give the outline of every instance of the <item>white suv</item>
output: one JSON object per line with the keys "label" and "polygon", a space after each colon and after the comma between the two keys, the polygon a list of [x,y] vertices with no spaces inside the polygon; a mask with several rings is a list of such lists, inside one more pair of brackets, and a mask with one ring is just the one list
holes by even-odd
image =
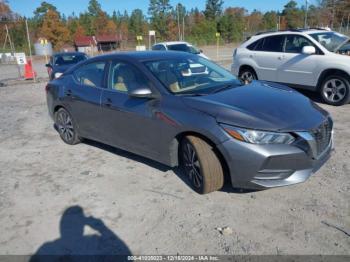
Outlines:
{"label": "white suv", "polygon": [[292,87],[305,89],[319,92],[326,103],[333,105],[341,105],[350,102],[350,38],[339,33],[326,30],[316,29],[310,29],[306,30],[296,30],[262,33],[258,34],[252,37],[245,42],[238,48],[234,50],[232,68],[231,66],[232,73],[239,77],[244,81],[263,80],[282,83]]}

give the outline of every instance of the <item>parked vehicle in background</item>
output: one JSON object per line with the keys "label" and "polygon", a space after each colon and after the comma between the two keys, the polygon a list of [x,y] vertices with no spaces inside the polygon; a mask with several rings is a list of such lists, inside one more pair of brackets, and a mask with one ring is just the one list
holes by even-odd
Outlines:
{"label": "parked vehicle in background", "polygon": [[63,52],[61,53],[57,53],[50,57],[49,63],[47,64],[46,65],[48,72],[50,81],[58,77],[68,69],[78,63],[87,59],[88,57],[85,53],[81,52]]}
{"label": "parked vehicle in background", "polygon": [[[171,167],[180,166],[188,177],[194,189],[200,193],[208,193],[222,188],[225,174],[230,178],[233,186],[248,188],[267,188],[290,185],[302,182],[319,169],[329,158],[332,146],[332,120],[329,114],[300,93],[281,85],[258,81],[245,85],[231,74],[216,64],[199,56],[182,52],[134,52],[105,55],[92,58],[70,69],[59,78],[49,83],[46,88],[48,109],[58,131],[64,142],[73,145],[86,138],[108,144],[153,159]],[[200,64],[208,70],[207,74],[187,74],[191,64]]]}
{"label": "parked vehicle in background", "polygon": [[329,104],[338,106],[348,103],[350,99],[350,38],[337,32],[319,29],[302,29],[295,30],[261,33],[253,36],[234,51],[233,56],[233,63],[231,69],[233,73],[245,81],[260,80],[264,80],[282,83],[292,87],[310,90],[319,92],[325,102]]}
{"label": "parked vehicle in background", "polygon": [[204,58],[209,59],[206,55],[203,54],[203,51],[197,48],[191,44],[187,42],[179,41],[172,41],[170,42],[164,42],[158,43],[152,46],[152,50],[157,51],[176,51],[185,52],[193,54],[198,55]]}

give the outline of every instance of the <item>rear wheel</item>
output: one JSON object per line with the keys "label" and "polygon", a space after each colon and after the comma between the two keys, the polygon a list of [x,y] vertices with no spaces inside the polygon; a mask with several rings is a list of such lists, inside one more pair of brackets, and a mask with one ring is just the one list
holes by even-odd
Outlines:
{"label": "rear wheel", "polygon": [[216,191],[221,189],[224,183],[224,174],[222,166],[220,161],[217,155],[214,150],[207,142],[202,139],[198,137],[192,136],[188,136],[184,138],[181,144],[181,161],[182,167],[185,173],[188,177],[195,191],[201,194],[206,194],[211,192]]}
{"label": "rear wheel", "polygon": [[248,68],[244,68],[240,70],[239,77],[242,81],[246,83],[250,83],[254,80],[258,80],[257,79],[256,73],[252,69],[247,67]]}
{"label": "rear wheel", "polygon": [[75,125],[72,118],[70,114],[66,109],[62,108],[61,108],[56,112],[55,117],[55,124],[62,140],[66,143],[70,145],[73,145],[79,143],[80,141],[76,131]]}
{"label": "rear wheel", "polygon": [[350,99],[350,84],[348,79],[341,75],[336,74],[326,78],[321,84],[320,93],[324,101],[328,104],[338,106],[348,103]]}

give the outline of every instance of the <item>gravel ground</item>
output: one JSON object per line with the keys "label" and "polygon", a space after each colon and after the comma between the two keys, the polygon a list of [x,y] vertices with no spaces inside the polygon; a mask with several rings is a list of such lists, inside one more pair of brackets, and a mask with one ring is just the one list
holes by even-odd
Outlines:
{"label": "gravel ground", "polygon": [[[44,88],[45,83],[25,83],[0,88],[0,254],[34,254],[39,250],[54,253],[70,252],[95,253],[174,254],[335,254],[350,255],[350,210],[349,206],[350,186],[349,180],[350,172],[350,105],[336,108],[321,104],[325,109],[330,111],[335,121],[335,150],[332,157],[322,169],[303,184],[257,192],[243,192],[232,189],[227,184],[222,191],[203,196],[197,194],[187,185],[186,180],[178,170],[171,170],[157,163],[102,144],[88,142],[73,146],[66,145],[59,138],[47,113]],[[223,235],[215,228],[228,226],[227,234]]]}

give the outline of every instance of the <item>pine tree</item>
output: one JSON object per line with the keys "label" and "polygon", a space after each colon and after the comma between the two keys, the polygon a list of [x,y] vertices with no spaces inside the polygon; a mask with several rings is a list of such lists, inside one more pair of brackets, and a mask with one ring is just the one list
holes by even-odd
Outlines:
{"label": "pine tree", "polygon": [[207,19],[212,20],[218,19],[222,12],[223,0],[207,0],[206,5],[206,7],[204,13]]}

